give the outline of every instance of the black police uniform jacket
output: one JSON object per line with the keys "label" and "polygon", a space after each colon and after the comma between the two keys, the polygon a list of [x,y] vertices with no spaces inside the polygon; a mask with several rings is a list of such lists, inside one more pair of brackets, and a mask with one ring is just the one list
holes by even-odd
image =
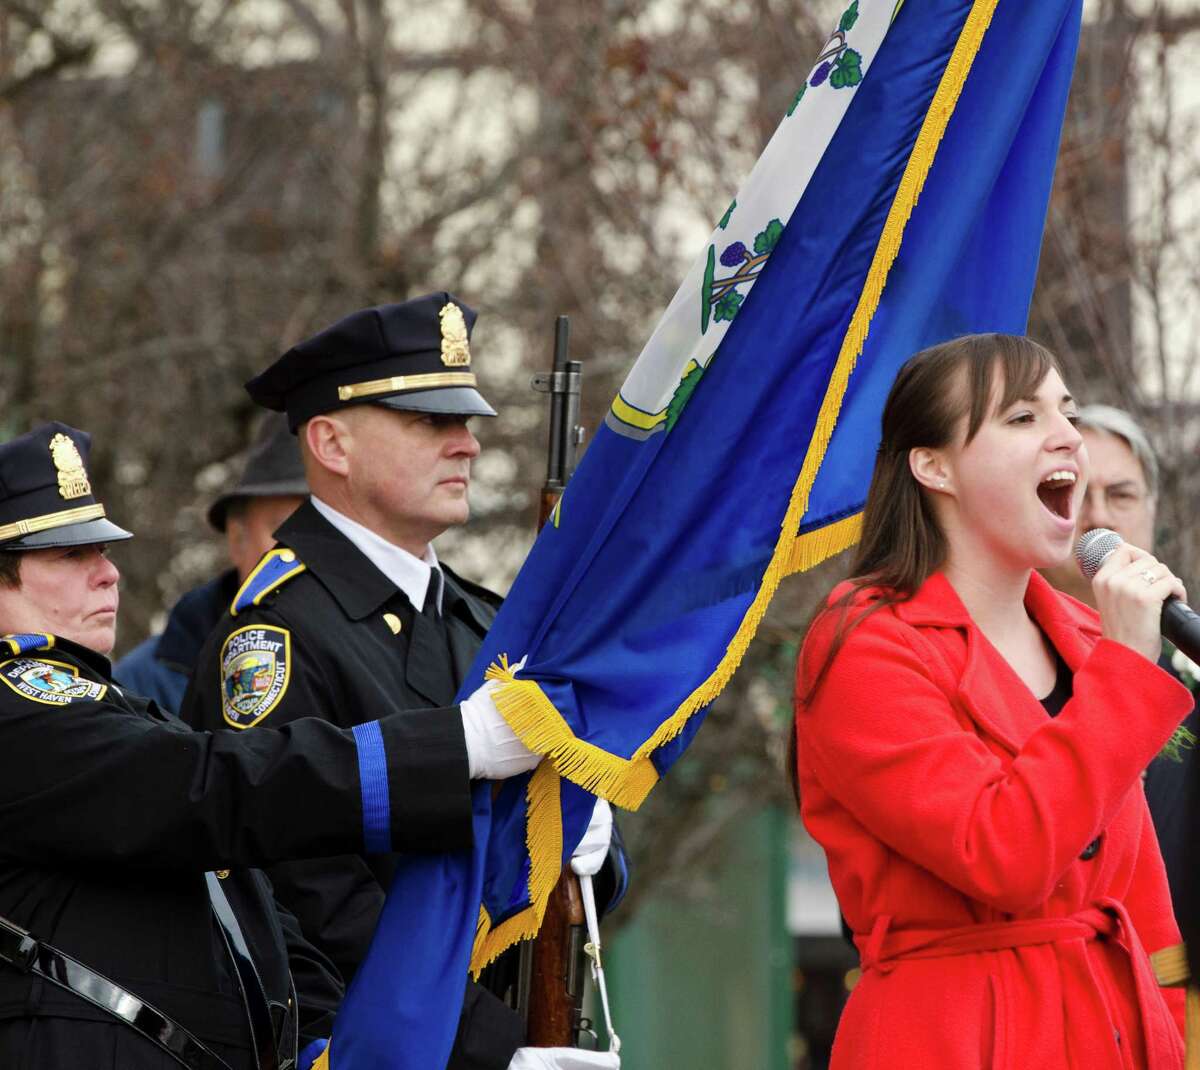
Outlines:
{"label": "black police uniform jacket", "polygon": [[[40,648],[2,640],[0,659],[0,914],[168,1014],[238,1070],[251,1067],[249,1030],[233,972],[212,915],[204,871],[232,870],[221,882],[250,948],[269,1000],[287,1003],[289,958],[301,1005],[301,1041],[327,1034],[343,987],[332,963],[303,940],[294,919],[277,910],[265,875],[243,867],[361,848],[366,834],[358,741],[353,734],[311,717],[282,732],[264,730],[251,735],[199,732],[113,682],[107,659],[71,642],[52,638]],[[472,842],[468,772],[461,724],[420,711],[382,719],[375,759],[385,767],[388,805],[382,819],[394,850],[418,849],[429,837],[460,850]],[[0,963],[0,1065],[26,1068],[75,1067],[155,1070],[179,1065],[125,1024],[36,976]],[[436,806],[411,790],[424,776],[447,783]]]}
{"label": "black police uniform jacket", "polygon": [[[441,707],[447,720],[462,723],[453,699],[501,603],[500,597],[444,569],[441,631],[433,631],[399,588],[309,503],[305,503],[274,533],[279,548],[271,554],[294,558],[285,579],[251,605],[253,573],[244,590],[243,607],[220,624],[199,656],[181,713],[197,729],[276,727],[315,715],[347,728],[394,710]],[[354,854],[281,864],[267,868],[279,901],[298,917],[306,938],[331,958],[348,982],[365,956],[397,864],[394,854]],[[450,1068],[505,1068],[524,1035],[520,1021],[498,998],[469,983]],[[260,632],[287,647],[287,687],[269,703],[258,701],[240,710],[231,699],[246,637]],[[444,794],[462,789],[430,775],[413,784],[414,792],[426,799],[431,816],[445,806]],[[424,850],[454,849],[433,821],[425,835],[413,828]]]}

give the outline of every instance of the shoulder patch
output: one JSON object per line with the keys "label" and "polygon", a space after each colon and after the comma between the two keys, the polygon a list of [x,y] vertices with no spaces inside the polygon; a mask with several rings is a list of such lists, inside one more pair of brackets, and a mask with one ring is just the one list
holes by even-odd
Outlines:
{"label": "shoulder patch", "polygon": [[306,565],[298,559],[294,551],[290,549],[277,547],[266,554],[250,573],[236,594],[230,609],[231,616],[237,616],[239,612],[259,604],[270,593],[295,576],[306,570]]}
{"label": "shoulder patch", "polygon": [[107,685],[80,677],[76,667],[63,662],[18,657],[0,663],[0,679],[12,690],[26,699],[52,706],[64,706],[75,701],[97,701],[107,693]]}
{"label": "shoulder patch", "polygon": [[6,654],[21,655],[35,651],[52,649],[55,644],[55,637],[48,633],[10,633],[0,638],[0,646]]}
{"label": "shoulder patch", "polygon": [[283,628],[269,625],[251,625],[236,630],[227,637],[222,647],[220,660],[222,711],[225,722],[235,728],[249,728],[259,723],[272,711],[285,694],[290,678],[290,632]]}

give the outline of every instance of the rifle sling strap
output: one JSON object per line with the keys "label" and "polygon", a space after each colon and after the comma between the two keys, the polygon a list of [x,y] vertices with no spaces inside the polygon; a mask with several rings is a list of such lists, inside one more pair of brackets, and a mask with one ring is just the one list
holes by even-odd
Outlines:
{"label": "rifle sling strap", "polygon": [[[287,1007],[269,1001],[235,913],[216,875],[210,871],[205,874],[211,905],[240,989],[250,1028],[256,1066],[261,1070],[291,1070],[296,1060],[296,1036],[295,1021],[297,1010],[294,995]],[[275,1045],[277,1035],[286,1050],[280,1052]]]}
{"label": "rifle sling strap", "polygon": [[180,1024],[142,999],[49,944],[38,940],[30,933],[0,915],[0,960],[23,973],[32,973],[76,995],[132,1028],[189,1070],[230,1070],[229,1065]]}

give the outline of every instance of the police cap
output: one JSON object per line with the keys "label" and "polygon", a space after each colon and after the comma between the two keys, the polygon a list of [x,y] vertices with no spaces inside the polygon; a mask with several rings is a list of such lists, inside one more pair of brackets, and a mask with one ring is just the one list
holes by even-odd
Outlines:
{"label": "police cap", "polygon": [[113,542],[133,537],[130,533],[105,519],[105,507],[95,500],[86,468],[91,435],[58,422],[50,422],[0,445],[0,550],[13,551]]}
{"label": "police cap", "polygon": [[478,392],[469,351],[469,335],[477,315],[448,292],[438,292],[397,304],[383,305],[355,312],[287,351],[267,369],[245,385],[251,397],[265,408],[286,412],[292,431],[311,417],[358,404],[373,403],[400,410],[471,416],[496,416],[495,411]]}

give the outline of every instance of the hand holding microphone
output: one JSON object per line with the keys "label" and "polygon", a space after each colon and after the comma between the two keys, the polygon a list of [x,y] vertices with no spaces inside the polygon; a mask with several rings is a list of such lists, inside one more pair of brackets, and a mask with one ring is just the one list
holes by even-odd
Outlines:
{"label": "hand holding microphone", "polygon": [[1084,533],[1076,547],[1076,557],[1083,575],[1092,581],[1104,635],[1127,646],[1153,661],[1159,660],[1162,635],[1195,661],[1200,654],[1200,617],[1185,604],[1186,592],[1182,583],[1168,568],[1147,552],[1124,542],[1117,533],[1108,529],[1098,528]]}

